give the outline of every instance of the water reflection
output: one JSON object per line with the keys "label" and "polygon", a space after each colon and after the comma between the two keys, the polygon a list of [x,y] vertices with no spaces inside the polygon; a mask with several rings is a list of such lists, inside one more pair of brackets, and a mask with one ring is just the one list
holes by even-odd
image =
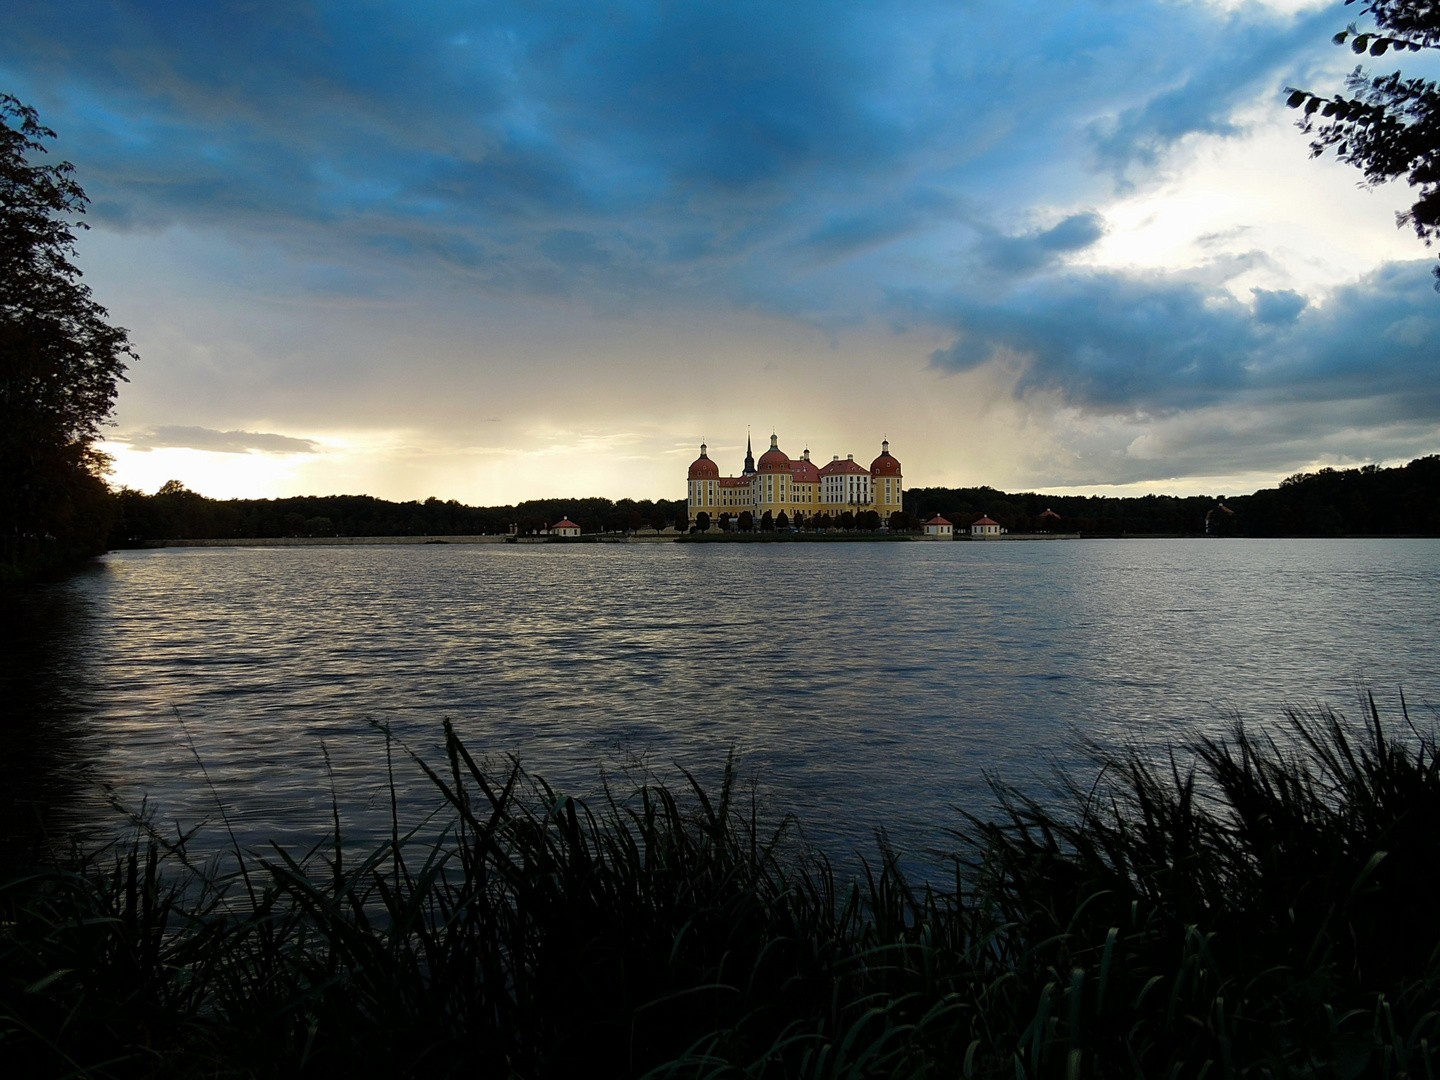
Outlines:
{"label": "water reflection", "polygon": [[[713,777],[732,747],[778,805],[798,811],[810,835],[833,851],[865,846],[879,825],[913,850],[942,842],[955,805],[983,804],[986,769],[1022,781],[1071,756],[1075,740],[1167,742],[1222,727],[1233,712],[1268,721],[1285,704],[1323,698],[1346,708],[1361,680],[1388,694],[1403,684],[1413,702],[1440,698],[1440,678],[1428,656],[1440,625],[1440,544],[1434,541],[1128,542],[868,545],[203,549],[118,553],[100,570],[24,596],[8,620],[7,699],[25,703],[0,777],[9,793],[67,828],[96,821],[92,777],[105,779],[130,806],[147,800],[166,831],[214,820],[222,803],[244,844],[311,843],[328,828],[332,782],[348,833],[362,840],[389,832],[382,723],[415,752],[438,760],[440,719],[449,715],[475,752],[501,764],[510,753],[569,791],[593,792],[601,769],[679,763]],[[434,802],[433,791],[412,767],[398,770],[402,813],[413,820]]]}
{"label": "water reflection", "polygon": [[96,765],[105,752],[106,734],[87,705],[88,646],[99,636],[95,599],[97,582],[109,572],[104,565],[86,566],[72,581],[0,592],[0,793],[0,869],[21,865],[49,845],[64,850],[72,839],[86,840],[112,819],[104,807]]}

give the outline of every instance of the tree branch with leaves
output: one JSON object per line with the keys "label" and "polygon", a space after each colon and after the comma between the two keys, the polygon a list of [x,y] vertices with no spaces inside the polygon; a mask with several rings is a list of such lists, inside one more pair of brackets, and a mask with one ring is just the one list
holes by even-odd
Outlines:
{"label": "tree branch with leaves", "polygon": [[[1440,234],[1440,87],[1432,80],[1404,77],[1401,71],[1375,76],[1361,65],[1356,67],[1345,82],[1348,93],[1329,96],[1289,87],[1287,105],[1304,111],[1298,126],[1313,137],[1310,156],[1317,157],[1334,148],[1338,159],[1361,170],[1366,186],[1372,187],[1402,178],[1419,191],[1410,209],[1397,213],[1397,227],[1411,227],[1428,247]],[[1354,23],[1333,38],[1335,45],[1349,46],[1354,53],[1377,58],[1392,53],[1440,49],[1440,0],[1366,0],[1360,11],[1374,21],[1375,30],[1362,30]]]}

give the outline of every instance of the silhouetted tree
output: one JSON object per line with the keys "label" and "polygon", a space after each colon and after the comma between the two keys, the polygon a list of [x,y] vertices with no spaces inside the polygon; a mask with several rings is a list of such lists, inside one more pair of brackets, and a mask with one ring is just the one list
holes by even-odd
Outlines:
{"label": "silhouetted tree", "polygon": [[[1333,147],[1341,161],[1361,169],[1368,187],[1403,177],[1419,194],[1409,210],[1397,215],[1397,226],[1411,226],[1428,246],[1440,233],[1440,90],[1435,81],[1417,77],[1405,79],[1400,71],[1374,77],[1358,65],[1346,81],[1350,97],[1339,95],[1328,97],[1292,87],[1287,105],[1305,110],[1299,127],[1315,137],[1311,144],[1312,158]],[[1348,44],[1355,54],[1379,57],[1391,52],[1440,50],[1440,4],[1432,0],[1365,0],[1360,11],[1371,16],[1377,29],[1361,31],[1353,24],[1332,39],[1336,45]],[[1440,279],[1440,266],[1433,271]]]}
{"label": "silhouetted tree", "polygon": [[861,512],[857,518],[857,525],[860,529],[873,532],[879,529],[881,522],[878,512],[872,509]]}
{"label": "silhouetted tree", "polygon": [[710,515],[706,511],[701,511],[696,517],[695,521],[698,532],[707,532],[711,523]]}
{"label": "silhouetted tree", "polygon": [[39,123],[37,111],[8,95],[0,95],[0,577],[23,578],[105,550],[114,504],[101,478],[109,462],[96,446],[102,425],[109,419],[127,360],[136,358],[124,329],[109,326],[107,311],[94,301],[75,264],[75,233],[88,201],[68,161],[46,166],[32,162],[56,134]]}
{"label": "silhouetted tree", "polygon": [[754,520],[753,515],[749,510],[740,512],[738,520],[738,530],[742,532],[751,532],[754,527]]}
{"label": "silhouetted tree", "polygon": [[839,526],[845,530],[850,530],[854,528],[855,524],[855,515],[852,511],[846,510],[839,516]]}
{"label": "silhouetted tree", "polygon": [[790,527],[790,520],[785,511],[782,510],[775,519],[774,524],[775,528],[780,531],[788,531]]}
{"label": "silhouetted tree", "polygon": [[767,510],[761,515],[760,526],[761,531],[766,532],[774,531],[775,525],[774,519],[771,511]]}

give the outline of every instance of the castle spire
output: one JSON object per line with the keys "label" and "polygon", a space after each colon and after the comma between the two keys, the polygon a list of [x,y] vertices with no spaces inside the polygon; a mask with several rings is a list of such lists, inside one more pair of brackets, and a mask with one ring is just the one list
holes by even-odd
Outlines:
{"label": "castle spire", "polygon": [[747,433],[747,449],[744,464],[744,469],[742,475],[748,476],[756,473],[755,463],[751,446],[751,438]]}

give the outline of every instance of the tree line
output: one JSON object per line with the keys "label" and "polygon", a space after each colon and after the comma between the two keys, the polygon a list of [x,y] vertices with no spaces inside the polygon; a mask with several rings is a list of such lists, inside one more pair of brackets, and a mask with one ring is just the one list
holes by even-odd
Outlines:
{"label": "tree line", "polygon": [[904,510],[883,521],[874,511],[803,515],[698,515],[691,521],[684,500],[613,500],[599,497],[531,500],[504,506],[470,506],[452,499],[397,502],[361,495],[259,499],[212,500],[172,480],[152,495],[124,488],[114,496],[114,523],[109,535],[109,547],[132,547],[163,540],[311,537],[500,535],[512,531],[532,535],[568,516],[586,533],[719,527],[739,532],[809,529],[913,531],[938,513],[962,530],[984,515],[996,520],[1011,533],[1056,532],[1107,535],[1359,536],[1440,535],[1440,455],[1431,455],[1398,467],[1326,468],[1289,477],[1277,487],[1235,497],[1153,495],[1125,497],[1007,493],[988,486],[961,488],[927,487],[905,491]]}
{"label": "tree line", "polygon": [[893,532],[907,532],[916,529],[916,524],[912,516],[902,511],[895,511],[886,520],[875,510],[846,510],[833,514],[823,510],[808,515],[798,509],[792,514],[782,510],[777,513],[767,510],[758,516],[747,510],[736,514],[723,512],[713,518],[709,513],[703,511],[697,514],[691,531],[705,532],[714,526],[725,532],[749,533],[753,532],[822,531],[840,530],[844,531],[875,532],[885,525]]}
{"label": "tree line", "polygon": [[186,539],[240,539],[304,537],[501,535],[512,530],[527,536],[568,517],[588,533],[637,531],[646,528],[663,529],[685,516],[685,500],[612,500],[600,497],[530,500],[506,506],[470,506],[454,500],[429,499],[398,502],[362,495],[216,500],[195,492],[172,480],[151,496],[127,487],[115,494],[116,514],[110,534],[111,548],[140,546],[151,541]]}
{"label": "tree line", "polygon": [[[1291,476],[1275,487],[1236,497],[1148,495],[1137,497],[1050,495],[1032,492],[1013,495],[990,487],[912,489],[904,493],[904,509],[922,521],[939,513],[961,529],[987,515],[1013,533],[1059,532],[1095,535],[1226,535],[1259,537],[1440,535],[1440,455],[1430,455],[1390,469],[1372,465],[1346,469],[1327,468]],[[1048,510],[1059,516],[1059,520],[1041,518]]]}

